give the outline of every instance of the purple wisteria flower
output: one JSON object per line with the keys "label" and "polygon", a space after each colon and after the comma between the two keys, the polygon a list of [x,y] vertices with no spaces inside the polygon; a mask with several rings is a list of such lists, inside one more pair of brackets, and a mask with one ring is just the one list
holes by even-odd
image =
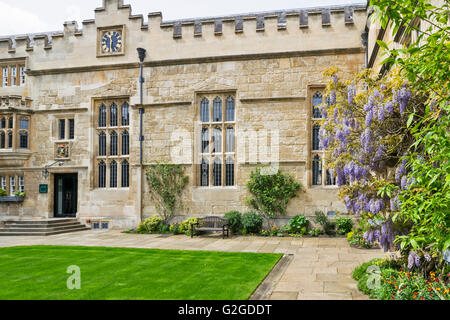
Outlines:
{"label": "purple wisteria flower", "polygon": [[354,98],[356,94],[356,90],[355,86],[351,85],[349,86],[348,87],[348,103],[351,107],[352,106],[354,102]]}
{"label": "purple wisteria flower", "polygon": [[387,88],[385,84],[381,84],[380,89],[383,91],[387,89]]}
{"label": "purple wisteria flower", "polygon": [[333,81],[337,86],[338,82],[338,78],[339,79],[337,75],[336,74],[332,76]]}
{"label": "purple wisteria flower", "polygon": [[400,206],[399,199],[398,195],[396,196],[392,198],[391,197],[390,203],[390,207],[392,212],[396,212],[396,211],[400,210]]}
{"label": "purple wisteria flower", "polygon": [[383,223],[381,227],[380,244],[384,249],[385,252],[388,252],[391,247],[393,246],[396,234],[393,229],[393,225],[392,220],[388,219],[385,223]]}
{"label": "purple wisteria flower", "polygon": [[336,91],[334,90],[332,90],[330,96],[330,105],[332,106],[336,104]]}
{"label": "purple wisteria flower", "polygon": [[410,269],[411,270],[414,266],[419,267],[420,265],[420,257],[415,251],[411,251],[408,257],[408,269]]}
{"label": "purple wisteria flower", "polygon": [[424,256],[425,260],[428,262],[430,262],[432,259],[429,253],[425,253]]}
{"label": "purple wisteria flower", "polygon": [[412,98],[412,93],[407,88],[403,87],[400,91],[398,95],[398,100],[400,107],[400,112],[402,116],[406,111],[409,100]]}
{"label": "purple wisteria flower", "polygon": [[391,115],[393,113],[394,109],[393,103],[392,101],[388,101],[385,106],[385,110],[388,115]]}
{"label": "purple wisteria flower", "polygon": [[378,89],[375,89],[373,94],[375,98],[379,98],[380,97],[380,93]]}
{"label": "purple wisteria flower", "polygon": [[371,124],[373,120],[373,111],[369,111],[366,116],[366,125],[368,128]]}
{"label": "purple wisteria flower", "polygon": [[382,122],[385,120],[385,114],[386,112],[384,108],[379,108],[378,113],[378,120]]}
{"label": "purple wisteria flower", "polygon": [[405,190],[408,185],[407,176],[403,176],[401,179],[401,189],[404,190]]}

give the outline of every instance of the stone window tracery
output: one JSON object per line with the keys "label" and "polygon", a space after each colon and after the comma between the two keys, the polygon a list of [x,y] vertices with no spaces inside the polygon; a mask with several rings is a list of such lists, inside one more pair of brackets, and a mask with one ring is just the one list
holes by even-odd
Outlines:
{"label": "stone window tracery", "polygon": [[[200,187],[230,187],[235,185],[235,163],[236,143],[235,128],[236,110],[235,99],[233,95],[222,95],[201,95],[199,102],[199,118],[201,122],[201,132],[198,133],[200,138],[200,153],[198,169],[198,181]],[[212,109],[210,107],[212,101]]]}
{"label": "stone window tracery", "polygon": [[96,102],[96,119],[95,121],[98,125],[95,130],[97,135],[96,157],[96,166],[98,171],[96,187],[101,188],[128,188],[130,185],[130,171],[129,166],[130,144],[129,125],[130,127],[130,110],[128,102],[120,99],[112,99],[108,100]]}

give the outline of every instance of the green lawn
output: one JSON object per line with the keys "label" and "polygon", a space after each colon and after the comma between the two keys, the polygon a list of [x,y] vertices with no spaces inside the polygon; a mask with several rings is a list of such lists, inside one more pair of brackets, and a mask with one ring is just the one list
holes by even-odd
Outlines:
{"label": "green lawn", "polygon": [[[277,254],[231,253],[213,252],[175,251],[138,249],[38,246],[24,247],[0,248],[0,300],[16,299],[21,300],[35,299],[40,300],[131,300],[247,300],[283,255]],[[74,265],[81,268],[81,290],[67,290],[67,280],[71,275],[66,272],[68,267]]]}

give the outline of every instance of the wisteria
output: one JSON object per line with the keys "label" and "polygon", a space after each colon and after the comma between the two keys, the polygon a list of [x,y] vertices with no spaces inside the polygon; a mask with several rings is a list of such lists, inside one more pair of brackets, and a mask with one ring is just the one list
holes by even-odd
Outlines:
{"label": "wisteria", "polygon": [[[370,242],[378,242],[386,251],[394,247],[395,236],[399,234],[392,221],[392,215],[400,210],[399,191],[404,190],[414,185],[414,179],[410,176],[406,167],[407,161],[403,158],[407,153],[407,144],[403,142],[403,137],[395,130],[406,125],[404,116],[411,104],[412,94],[408,86],[394,78],[385,77],[383,84],[372,80],[364,82],[372,76],[368,73],[356,76],[353,80],[345,83],[337,76],[337,70],[331,69],[325,74],[332,77],[328,87],[329,103],[323,105],[322,114],[332,115],[332,121],[325,120],[319,132],[320,145],[322,149],[328,151],[328,162],[333,169],[330,174],[336,177],[337,185],[341,188],[340,193],[348,212],[361,217],[377,217],[378,223],[374,225],[365,234],[366,240]],[[373,182],[384,176],[384,183],[392,183],[398,187],[389,195],[380,195],[374,187]],[[356,88],[362,88],[359,93]]]}

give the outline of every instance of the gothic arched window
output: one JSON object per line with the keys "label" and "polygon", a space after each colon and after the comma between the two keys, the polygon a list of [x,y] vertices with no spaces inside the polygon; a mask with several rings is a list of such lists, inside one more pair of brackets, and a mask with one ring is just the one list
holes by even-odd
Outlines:
{"label": "gothic arched window", "polygon": [[110,165],[110,187],[113,188],[117,188],[117,163],[116,161],[112,161]]}
{"label": "gothic arched window", "polygon": [[117,156],[118,154],[118,136],[116,132],[114,131],[113,131],[110,136],[110,155],[113,156]]}
{"label": "gothic arched window", "polygon": [[201,103],[201,120],[204,124],[205,123],[209,122],[210,115],[209,110],[209,100],[205,98],[204,98]]}
{"label": "gothic arched window", "polygon": [[320,143],[319,136],[320,128],[322,128],[318,125],[314,125],[313,128],[313,132],[312,149],[313,151],[317,151],[320,150]]}
{"label": "gothic arched window", "polygon": [[200,186],[205,187],[209,186],[209,163],[207,159],[203,158],[200,167]]}
{"label": "gothic arched window", "polygon": [[107,110],[105,105],[103,103],[100,107],[99,112],[99,127],[103,128],[107,126],[107,120],[106,122],[107,116]]}
{"label": "gothic arched window", "polygon": [[106,134],[103,132],[102,131],[99,135],[99,156],[106,156]]}
{"label": "gothic arched window", "polygon": [[214,101],[213,112],[213,122],[222,122],[222,98],[221,100],[218,96]]}
{"label": "gothic arched window", "polygon": [[222,186],[222,163],[219,157],[214,160],[213,173],[213,178],[214,186]]}
{"label": "gothic arched window", "polygon": [[322,185],[322,161],[320,156],[318,155],[316,155],[313,160],[312,169],[313,173],[312,178],[312,184],[316,186]]}
{"label": "gothic arched window", "polygon": [[229,157],[226,161],[226,186],[234,186],[234,162],[233,158]]}
{"label": "gothic arched window", "polygon": [[122,178],[122,185],[121,183],[122,188],[127,188],[130,186],[129,173],[129,164],[126,160],[122,162],[121,170]]}
{"label": "gothic arched window", "polygon": [[235,102],[233,98],[231,96],[227,98],[226,103],[226,121],[229,122],[234,122],[235,120]]}
{"label": "gothic arched window", "polygon": [[116,104],[114,103],[113,103],[110,108],[110,126],[113,127],[117,127],[118,125],[118,109]]}
{"label": "gothic arched window", "polygon": [[321,93],[318,92],[314,94],[313,99],[313,118],[317,119],[322,118],[322,116],[319,107],[323,102],[323,97]]}
{"label": "gothic arched window", "polygon": [[129,107],[128,103],[124,103],[122,106],[121,110],[122,122],[122,126],[129,126],[130,122],[129,115]]}
{"label": "gothic arched window", "polygon": [[101,161],[99,164],[98,169],[99,177],[98,187],[101,188],[106,188],[106,166],[105,162]]}
{"label": "gothic arched window", "polygon": [[128,131],[124,131],[122,134],[122,155],[129,155],[129,135]]}

